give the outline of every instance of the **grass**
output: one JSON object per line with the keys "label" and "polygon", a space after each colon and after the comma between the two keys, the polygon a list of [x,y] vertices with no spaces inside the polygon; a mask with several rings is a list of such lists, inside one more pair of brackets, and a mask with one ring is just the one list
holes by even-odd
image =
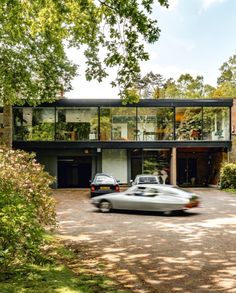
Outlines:
{"label": "grass", "polygon": [[226,188],[228,189],[224,189],[222,190],[230,193],[235,193],[236,195],[236,189],[230,188]]}
{"label": "grass", "polygon": [[[44,260],[44,264],[39,265],[33,264],[22,265],[17,267],[13,267],[6,272],[0,274],[0,293],[34,293],[38,292],[49,293],[99,293],[105,292],[110,293],[128,293],[128,291],[120,290],[117,285],[110,279],[102,275],[94,275],[82,272],[76,274],[66,266],[77,261],[78,261],[72,249],[65,247],[57,241],[49,238],[48,240],[50,243],[50,249],[47,249],[48,256]],[[78,263],[77,270],[78,272],[79,265]]]}

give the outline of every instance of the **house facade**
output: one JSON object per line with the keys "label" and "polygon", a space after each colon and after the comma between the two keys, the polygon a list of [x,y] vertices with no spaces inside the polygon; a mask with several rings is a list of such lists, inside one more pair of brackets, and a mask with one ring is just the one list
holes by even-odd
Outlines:
{"label": "house facade", "polygon": [[38,161],[44,165],[46,170],[56,178],[55,188],[88,187],[90,179],[98,172],[104,172],[114,175],[121,183],[126,184],[138,174],[145,173],[155,174],[166,183],[176,184],[186,186],[205,186],[209,184],[217,184],[220,164],[228,159],[231,148],[231,99],[177,100],[140,100],[138,104],[125,105],[119,100],[88,100],[62,99],[50,104],[43,104],[38,107],[25,106],[21,107],[13,107],[13,147],[36,152]]}

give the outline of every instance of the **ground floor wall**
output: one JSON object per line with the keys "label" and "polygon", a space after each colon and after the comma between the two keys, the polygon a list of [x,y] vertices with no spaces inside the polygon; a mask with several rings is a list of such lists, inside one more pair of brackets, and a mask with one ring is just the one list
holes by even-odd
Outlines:
{"label": "ground floor wall", "polygon": [[183,148],[178,150],[177,157],[177,184],[185,186],[198,186],[217,185],[219,178],[219,174],[220,168],[222,163],[227,160],[227,151],[223,149],[213,148]]}
{"label": "ground floor wall", "polygon": [[234,135],[233,133],[231,138],[232,140],[232,148],[230,152],[229,153],[229,158],[230,162],[235,163],[236,163],[236,129],[234,129]]}
{"label": "ground floor wall", "polygon": [[45,150],[37,152],[37,158],[39,162],[45,166],[45,170],[55,177],[55,183],[53,187],[60,188],[69,188],[88,187],[95,174],[102,172],[111,174],[119,180],[123,184],[129,184],[130,180],[133,180],[137,174],[153,174],[157,175],[162,183],[185,186],[206,186],[210,184],[216,185],[218,181],[221,162],[228,160],[228,154],[227,149],[219,148],[186,148],[180,148],[146,149],[92,149],[64,150]]}

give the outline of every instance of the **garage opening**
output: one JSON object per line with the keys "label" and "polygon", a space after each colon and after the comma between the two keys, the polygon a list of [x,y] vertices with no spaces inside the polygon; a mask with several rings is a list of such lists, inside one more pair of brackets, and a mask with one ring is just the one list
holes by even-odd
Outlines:
{"label": "garage opening", "polygon": [[224,150],[220,148],[182,148],[178,149],[177,156],[177,184],[181,186],[206,186],[210,184],[215,185],[218,183],[220,166],[222,162]]}
{"label": "garage opening", "polygon": [[88,181],[91,179],[92,165],[92,157],[86,156],[88,157],[59,157],[58,160],[58,188],[84,188],[89,187],[90,182]]}

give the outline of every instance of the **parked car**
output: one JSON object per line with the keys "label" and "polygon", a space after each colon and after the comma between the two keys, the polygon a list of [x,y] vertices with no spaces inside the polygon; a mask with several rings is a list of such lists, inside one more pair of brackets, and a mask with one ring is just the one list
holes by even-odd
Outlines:
{"label": "parked car", "polygon": [[108,212],[113,209],[131,210],[154,211],[161,211],[166,213],[170,213],[172,211],[185,210],[199,206],[199,196],[193,193],[171,186],[163,185],[158,185],[146,184],[144,185],[135,185],[123,192],[118,193],[112,193],[95,197],[91,202],[102,212]]}
{"label": "parked car", "polygon": [[133,184],[131,185],[146,184],[158,184],[160,183],[158,177],[154,175],[142,174],[143,175],[138,175],[136,176],[134,181],[132,180],[129,181]]}
{"label": "parked car", "polygon": [[108,174],[101,173],[97,173],[99,174],[96,174],[90,186],[90,191],[91,197],[109,193],[118,192],[120,191],[119,184],[119,182],[112,176]]}

